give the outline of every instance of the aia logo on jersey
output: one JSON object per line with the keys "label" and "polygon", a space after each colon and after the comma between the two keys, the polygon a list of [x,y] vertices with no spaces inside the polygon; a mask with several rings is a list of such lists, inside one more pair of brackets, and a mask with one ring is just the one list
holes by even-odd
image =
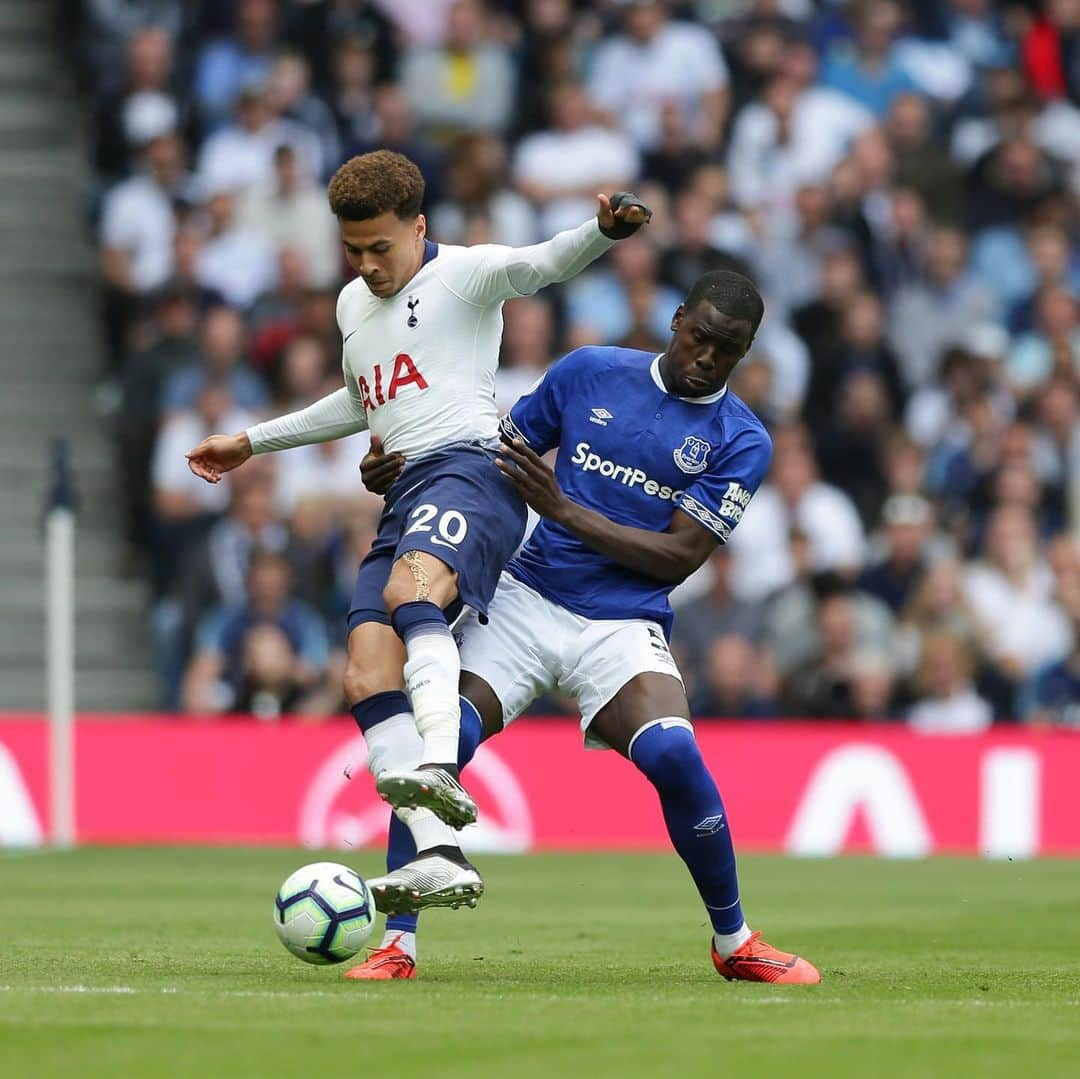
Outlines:
{"label": "aia logo on jersey", "polygon": [[373,370],[373,386],[369,386],[366,378],[362,375],[356,378],[366,412],[370,412],[394,399],[402,388],[409,385],[415,385],[421,390],[427,390],[428,384],[408,354],[400,353],[394,359],[394,367],[384,396],[384,375],[382,365],[376,363]]}
{"label": "aia logo on jersey", "polygon": [[695,436],[687,436],[682,446],[676,449],[673,454],[676,465],[686,474],[696,474],[702,472],[707,467],[708,457],[712,447],[709,443]]}
{"label": "aia logo on jersey", "polygon": [[410,313],[407,322],[408,327],[413,328],[418,325],[418,318],[415,311],[421,301],[418,297],[412,296],[408,298],[407,303]]}

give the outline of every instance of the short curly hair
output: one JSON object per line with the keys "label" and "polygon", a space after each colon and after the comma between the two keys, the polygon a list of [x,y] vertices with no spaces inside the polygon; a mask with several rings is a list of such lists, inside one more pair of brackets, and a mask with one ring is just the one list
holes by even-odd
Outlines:
{"label": "short curly hair", "polygon": [[379,150],[350,158],[336,171],[329,184],[328,195],[331,211],[339,218],[351,221],[368,220],[391,210],[401,221],[414,218],[420,213],[425,187],[424,179],[415,163],[402,154],[386,150]]}

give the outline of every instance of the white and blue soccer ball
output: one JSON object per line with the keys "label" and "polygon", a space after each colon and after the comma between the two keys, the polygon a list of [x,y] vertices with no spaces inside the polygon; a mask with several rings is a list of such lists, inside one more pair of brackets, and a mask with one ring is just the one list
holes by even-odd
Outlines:
{"label": "white and blue soccer ball", "polygon": [[373,930],[376,912],[374,901],[366,882],[353,870],[343,865],[330,862],[319,862],[304,866],[289,876],[278,891],[274,904],[274,925],[280,939],[290,952],[306,962],[322,965],[341,962],[352,957],[363,947]]}

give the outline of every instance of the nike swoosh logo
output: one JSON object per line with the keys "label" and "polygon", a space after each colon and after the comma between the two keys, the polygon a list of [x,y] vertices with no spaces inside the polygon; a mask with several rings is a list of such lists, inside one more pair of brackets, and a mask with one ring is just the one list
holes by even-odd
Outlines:
{"label": "nike swoosh logo", "polygon": [[343,338],[343,344],[349,340],[352,336],[359,332],[359,328],[352,331]]}
{"label": "nike swoosh logo", "polygon": [[436,536],[432,536],[430,542],[433,544],[446,547],[458,553],[458,547],[451,543]]}

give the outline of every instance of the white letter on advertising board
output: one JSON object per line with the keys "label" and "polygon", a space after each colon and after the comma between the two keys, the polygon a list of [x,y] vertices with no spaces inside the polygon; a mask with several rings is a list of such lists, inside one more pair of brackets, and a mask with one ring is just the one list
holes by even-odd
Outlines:
{"label": "white letter on advertising board", "polygon": [[1003,748],[990,751],[984,756],[981,765],[980,826],[980,850],[985,856],[997,858],[1028,858],[1039,852],[1040,760],[1038,754],[1032,750],[1015,748]]}
{"label": "white letter on advertising board", "polygon": [[14,757],[5,746],[0,745],[0,846],[39,846],[42,842],[42,830],[30,796]]}
{"label": "white letter on advertising board", "polygon": [[919,857],[927,855],[933,846],[920,805],[902,764],[885,749],[870,745],[848,745],[832,751],[823,758],[809,780],[806,791],[797,810],[785,846],[789,853],[808,856],[826,856],[841,852],[855,813],[861,809],[865,815],[874,852],[893,857]]}

